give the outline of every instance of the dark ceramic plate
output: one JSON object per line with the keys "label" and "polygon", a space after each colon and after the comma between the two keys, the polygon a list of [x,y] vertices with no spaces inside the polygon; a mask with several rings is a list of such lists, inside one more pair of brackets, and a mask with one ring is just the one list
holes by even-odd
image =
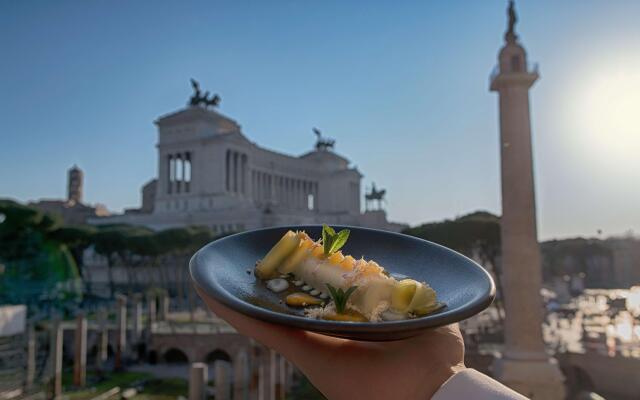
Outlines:
{"label": "dark ceramic plate", "polygon": [[263,257],[288,230],[304,230],[314,239],[321,238],[321,226],[292,226],[262,229],[240,233],[217,240],[205,246],[194,255],[190,262],[191,275],[198,286],[210,295],[227,306],[253,318],[316,332],[327,335],[365,341],[382,341],[404,339],[418,334],[423,330],[448,324],[473,316],[488,307],[495,297],[495,286],[489,274],[481,267],[467,257],[439,245],[406,235],[364,228],[335,226],[336,230],[348,228],[352,231],[343,252],[358,258],[362,256],[376,261],[392,274],[401,274],[417,280],[426,282],[436,290],[439,301],[444,302],[447,306],[434,314],[410,320],[368,323],[339,322],[311,319],[303,316],[302,311],[291,308],[280,302],[283,296],[270,291],[253,274],[255,262]]}

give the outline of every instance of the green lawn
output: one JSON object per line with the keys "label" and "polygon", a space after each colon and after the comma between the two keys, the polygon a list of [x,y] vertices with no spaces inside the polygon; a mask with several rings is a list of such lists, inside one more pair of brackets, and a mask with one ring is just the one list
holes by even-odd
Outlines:
{"label": "green lawn", "polygon": [[169,379],[155,379],[147,382],[143,391],[133,398],[135,400],[174,400],[179,396],[188,397],[188,384],[186,380],[177,378],[171,378]]}
{"label": "green lawn", "polygon": [[139,381],[145,381],[144,389],[133,398],[135,400],[174,400],[179,396],[183,396],[187,397],[188,391],[188,384],[186,380],[182,379],[154,379],[151,374],[138,372],[126,372],[108,373],[105,380],[99,382],[95,373],[89,372],[87,379],[87,387],[80,390],[74,390],[72,383],[72,373],[66,371],[63,375],[63,385],[65,389],[64,396],[70,400],[87,400],[93,398],[106,391],[118,385],[122,390]]}

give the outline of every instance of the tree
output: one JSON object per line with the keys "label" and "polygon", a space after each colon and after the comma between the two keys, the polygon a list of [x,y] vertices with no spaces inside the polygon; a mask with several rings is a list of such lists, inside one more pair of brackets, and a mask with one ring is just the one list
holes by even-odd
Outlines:
{"label": "tree", "polygon": [[122,251],[126,244],[125,236],[121,227],[113,226],[109,226],[101,229],[99,228],[92,236],[92,240],[95,252],[105,258],[107,262],[109,287],[110,296],[115,296],[115,284],[113,278],[113,269],[116,259],[118,253]]}
{"label": "tree", "polygon": [[20,204],[14,201],[6,199],[0,199],[0,263],[6,265],[0,281],[0,294],[6,301],[38,304],[40,298],[77,298],[80,294],[79,288],[69,285],[64,285],[60,287],[59,283],[72,283],[78,276],[78,269],[64,241],[57,239],[53,233],[60,228],[61,220],[56,216],[52,216],[32,207]]}
{"label": "tree", "polygon": [[60,243],[64,243],[69,249],[75,261],[79,268],[79,272],[81,277],[83,276],[83,256],[84,252],[92,243],[92,238],[96,231],[95,227],[87,225],[79,225],[77,226],[63,226],[49,233],[48,237]]}
{"label": "tree", "polygon": [[[492,273],[496,283],[497,291],[497,297],[496,304],[502,309],[503,293],[501,279],[502,274],[500,260],[501,249],[500,228],[500,221],[498,216],[484,211],[478,211],[457,218],[453,220],[447,220],[440,222],[424,224],[416,227],[406,229],[403,233],[422,238],[445,246],[476,260]],[[498,313],[501,319],[503,313]]]}

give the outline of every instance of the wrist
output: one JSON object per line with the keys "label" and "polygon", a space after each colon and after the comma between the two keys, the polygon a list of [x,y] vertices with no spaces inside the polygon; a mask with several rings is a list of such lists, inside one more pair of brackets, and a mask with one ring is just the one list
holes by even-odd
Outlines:
{"label": "wrist", "polygon": [[440,369],[433,374],[429,380],[431,384],[427,392],[427,399],[431,399],[432,396],[450,379],[456,374],[467,369],[463,363],[459,364],[445,367]]}

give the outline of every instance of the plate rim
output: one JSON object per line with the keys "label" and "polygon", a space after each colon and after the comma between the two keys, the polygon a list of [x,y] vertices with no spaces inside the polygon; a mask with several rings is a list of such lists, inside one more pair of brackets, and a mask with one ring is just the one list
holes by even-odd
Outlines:
{"label": "plate rim", "polygon": [[496,285],[489,272],[472,259],[456,251],[439,244],[417,237],[401,233],[356,226],[333,224],[329,226],[339,229],[352,229],[369,231],[396,236],[443,249],[470,262],[473,266],[483,277],[489,286],[489,290],[473,301],[466,304],[462,310],[445,310],[439,313],[418,318],[396,321],[364,322],[348,322],[320,320],[297,315],[287,314],[267,309],[247,302],[230,293],[214,279],[205,279],[204,273],[201,269],[206,267],[197,260],[207,249],[223,242],[245,234],[258,232],[289,229],[294,230],[313,228],[321,228],[323,224],[299,224],[295,225],[281,225],[256,229],[235,233],[215,240],[203,246],[192,256],[189,262],[189,269],[191,277],[195,284],[209,295],[226,306],[249,317],[263,321],[315,332],[340,335],[379,334],[396,332],[400,333],[420,330],[442,326],[461,321],[473,316],[490,306],[496,295]]}

